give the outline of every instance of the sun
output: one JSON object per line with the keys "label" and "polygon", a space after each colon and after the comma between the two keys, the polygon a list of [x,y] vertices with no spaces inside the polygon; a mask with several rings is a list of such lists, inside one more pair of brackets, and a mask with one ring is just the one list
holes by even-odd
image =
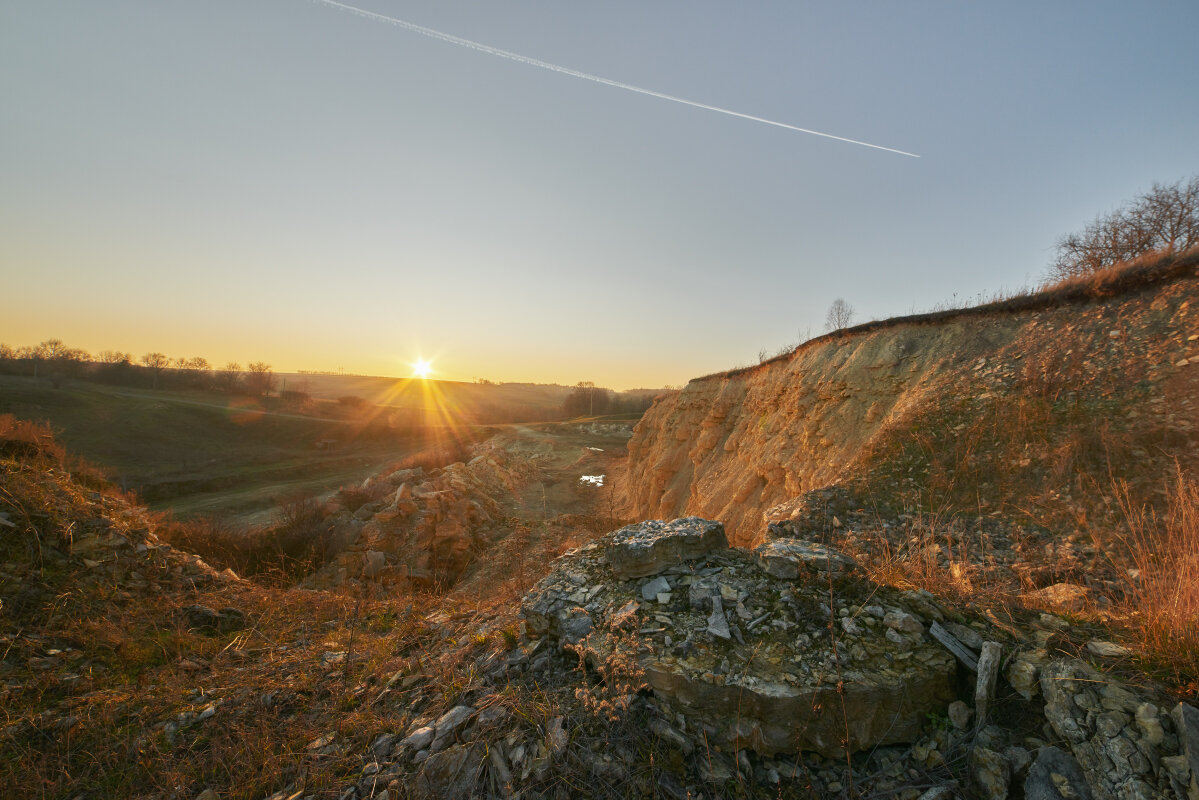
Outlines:
{"label": "sun", "polygon": [[418,359],[412,365],[413,377],[423,379],[428,378],[432,371],[432,364],[424,359]]}

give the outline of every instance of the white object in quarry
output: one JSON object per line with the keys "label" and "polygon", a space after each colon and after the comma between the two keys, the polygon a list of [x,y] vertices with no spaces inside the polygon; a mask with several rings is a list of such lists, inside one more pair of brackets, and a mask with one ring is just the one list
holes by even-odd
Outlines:
{"label": "white object in quarry", "polygon": [[605,474],[601,474],[599,475],[584,475],[580,477],[580,482],[587,483],[600,487],[604,485]]}

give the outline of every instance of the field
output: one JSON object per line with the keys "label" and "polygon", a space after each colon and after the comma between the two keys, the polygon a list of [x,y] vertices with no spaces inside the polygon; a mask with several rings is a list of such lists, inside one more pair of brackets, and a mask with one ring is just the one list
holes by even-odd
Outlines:
{"label": "field", "polygon": [[397,409],[422,409],[428,407],[433,398],[456,409],[468,419],[490,422],[527,421],[555,419],[560,416],[563,402],[573,387],[543,384],[509,383],[472,383],[432,380],[407,380],[381,377],[300,373],[282,373],[277,376],[283,387],[302,390],[316,399],[335,400],[344,397],[360,397],[371,404]]}
{"label": "field", "polygon": [[47,382],[3,375],[0,379],[0,412],[50,424],[68,449],[100,467],[117,486],[135,491],[155,510],[171,509],[180,516],[215,515],[259,522],[283,497],[300,492],[324,493],[361,478],[421,448],[426,435],[388,431],[348,420],[264,408],[243,398],[196,392],[154,392],[79,382],[65,383],[56,389]]}

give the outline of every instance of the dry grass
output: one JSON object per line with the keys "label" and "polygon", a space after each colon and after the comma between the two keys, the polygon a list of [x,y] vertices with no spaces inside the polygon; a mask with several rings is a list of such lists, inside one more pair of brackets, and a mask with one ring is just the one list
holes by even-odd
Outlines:
{"label": "dry grass", "polygon": [[[209,786],[225,798],[261,798],[294,782],[328,791],[313,796],[334,796],[360,772],[363,749],[377,733],[403,728],[414,705],[409,693],[386,687],[387,678],[419,669],[419,656],[432,642],[423,615],[427,602],[419,596],[394,594],[381,601],[218,579],[183,552],[154,546],[155,518],[117,492],[84,488],[62,468],[62,454],[42,428],[4,419],[0,431],[0,562],[0,784],[8,797],[193,797]],[[218,632],[195,628],[182,610],[192,604],[241,610],[248,622],[243,628]],[[319,737],[331,737],[329,746],[309,746]],[[211,719],[198,716],[211,705]]]}
{"label": "dry grass", "polygon": [[[118,593],[91,596],[93,614],[81,614],[78,606],[43,628],[41,634],[79,645],[69,651],[71,672],[34,673],[6,692],[5,735],[0,743],[0,785],[40,797],[73,797],[80,791],[99,797],[193,796],[206,787],[217,788],[223,798],[261,798],[295,781],[311,786],[343,785],[361,766],[361,753],[374,735],[403,723],[405,714],[391,704],[373,704],[388,673],[411,668],[410,655],[424,634],[417,617],[391,606],[367,605],[356,618],[349,598],[294,592],[280,593],[250,588],[236,593],[201,593],[184,599],[218,606],[233,600],[250,615],[254,625],[247,631],[212,636],[190,630],[178,618],[144,599],[123,603]],[[309,744],[323,735],[332,737],[331,747],[317,753]],[[217,712],[210,720],[195,722],[196,715],[212,704]],[[330,651],[345,653],[340,664],[325,663]],[[17,648],[35,647],[28,639],[17,639]]]}
{"label": "dry grass", "polygon": [[157,528],[160,538],[181,549],[198,555],[218,570],[230,569],[241,577],[250,577],[276,585],[292,583],[318,570],[336,555],[342,543],[334,526],[325,519],[318,505],[313,504],[309,512],[293,518],[286,516],[279,524],[252,528],[237,526],[212,518],[181,522],[163,517]]}
{"label": "dry grass", "polygon": [[1114,534],[1115,546],[1108,551],[1115,562],[1122,567],[1129,580],[1125,610],[1130,621],[1130,634],[1141,653],[1160,669],[1168,672],[1174,685],[1192,693],[1199,690],[1199,481],[1180,472],[1170,489],[1166,511],[1161,516],[1148,507],[1134,503],[1125,485],[1118,487],[1117,494],[1127,527],[1127,534]]}
{"label": "dry grass", "polygon": [[455,439],[449,442],[445,442],[430,446],[393,463],[388,467],[388,471],[422,468],[428,471],[445,467],[453,463],[470,461],[471,456],[471,445],[474,439]]}
{"label": "dry grass", "polygon": [[967,308],[951,308],[872,321],[812,338],[793,348],[787,347],[759,363],[710,374],[693,380],[719,379],[750,373],[781,360],[787,360],[808,349],[849,336],[860,335],[903,325],[934,325],[962,319],[1050,310],[1073,305],[1079,306],[1145,290],[1179,280],[1192,279],[1199,273],[1199,247],[1180,253],[1155,253],[1090,274],[1042,285],[1035,291],[1021,291],[999,295],[997,299]]}

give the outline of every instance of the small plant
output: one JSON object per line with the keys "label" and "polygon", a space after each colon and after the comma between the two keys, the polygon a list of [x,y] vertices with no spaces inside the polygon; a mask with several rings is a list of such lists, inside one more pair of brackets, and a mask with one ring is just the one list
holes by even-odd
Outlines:
{"label": "small plant", "polygon": [[519,640],[516,632],[509,628],[500,629],[500,633],[505,647],[509,650],[514,649],[517,645]]}

